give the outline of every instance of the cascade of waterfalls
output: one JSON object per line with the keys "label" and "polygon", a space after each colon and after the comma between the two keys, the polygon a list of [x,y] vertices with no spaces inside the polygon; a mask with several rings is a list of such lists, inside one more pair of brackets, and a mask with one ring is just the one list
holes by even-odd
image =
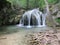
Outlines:
{"label": "cascade of waterfalls", "polygon": [[34,10],[30,10],[26,12],[25,12],[20,20],[20,24],[18,24],[18,26],[23,27],[29,27],[27,28],[36,27],[34,26],[39,27],[43,27],[47,25],[45,23],[46,19],[46,15],[39,11],[39,9],[32,9]]}

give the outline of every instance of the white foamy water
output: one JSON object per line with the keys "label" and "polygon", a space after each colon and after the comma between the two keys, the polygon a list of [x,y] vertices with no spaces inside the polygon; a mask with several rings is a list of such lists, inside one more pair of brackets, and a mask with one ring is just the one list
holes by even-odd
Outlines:
{"label": "white foamy water", "polygon": [[[39,9],[32,9],[34,10],[30,10],[25,12],[20,20],[20,23],[16,26],[22,27],[31,28],[36,26],[37,27],[45,27],[47,25],[45,23],[46,19],[46,15],[39,11]],[[31,17],[34,16],[36,18],[33,20],[34,19],[31,20]],[[35,21],[31,26],[31,21],[33,22],[35,19]],[[38,24],[36,25],[34,25],[34,23]],[[27,19],[26,20],[26,18],[27,18]],[[26,23],[26,21],[27,21],[27,22]],[[37,22],[38,23],[36,23],[36,22]]]}

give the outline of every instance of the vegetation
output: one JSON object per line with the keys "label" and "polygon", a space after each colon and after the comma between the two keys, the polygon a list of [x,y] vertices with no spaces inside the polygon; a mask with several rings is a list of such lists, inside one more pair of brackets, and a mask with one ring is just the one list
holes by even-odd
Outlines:
{"label": "vegetation", "polygon": [[[28,5],[29,8],[33,8],[38,7],[43,8],[45,4],[44,0],[6,0],[8,1],[13,5],[25,8],[27,7],[27,3]],[[48,3],[51,4],[55,4],[60,0],[48,0]]]}
{"label": "vegetation", "polygon": [[56,20],[60,25],[60,18],[57,18]]}
{"label": "vegetation", "polygon": [[[2,0],[4,1],[0,0],[0,26],[3,25],[8,25],[6,24],[10,25],[8,24],[14,24],[15,22],[15,24],[19,22],[18,20],[16,23],[15,18],[16,17],[19,15],[20,15],[20,10],[22,9],[27,10],[39,7],[40,9],[41,10],[42,10],[46,7],[45,4],[44,0]],[[49,5],[53,5],[59,2],[60,0],[48,0]]]}

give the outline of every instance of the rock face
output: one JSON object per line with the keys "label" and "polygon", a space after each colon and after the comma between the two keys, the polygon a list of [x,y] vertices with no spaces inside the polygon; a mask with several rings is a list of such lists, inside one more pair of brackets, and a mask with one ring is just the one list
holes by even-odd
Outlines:
{"label": "rock face", "polygon": [[[27,45],[29,44],[29,45],[59,45],[59,40],[58,37],[57,37],[58,35],[54,34],[54,32],[51,30],[51,31],[45,31],[45,32],[36,32],[36,33],[33,33],[26,36],[27,37],[27,42],[29,43]],[[59,34],[60,35],[60,34]]]}
{"label": "rock face", "polygon": [[57,26],[59,26],[60,24],[60,12],[59,10],[55,16],[52,16],[54,21]]}
{"label": "rock face", "polygon": [[56,18],[59,18],[60,16],[60,11],[58,11]]}
{"label": "rock face", "polygon": [[52,8],[52,13],[55,13],[59,10],[58,5],[54,5]]}

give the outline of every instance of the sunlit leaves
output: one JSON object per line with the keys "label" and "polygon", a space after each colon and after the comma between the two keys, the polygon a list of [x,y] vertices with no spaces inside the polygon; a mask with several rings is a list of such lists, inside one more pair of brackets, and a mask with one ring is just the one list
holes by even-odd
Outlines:
{"label": "sunlit leaves", "polygon": [[[36,8],[34,7],[39,6],[40,8],[44,8],[45,4],[44,0],[29,0],[29,7],[32,8]],[[28,0],[7,0],[9,1],[14,5],[16,5],[20,7],[25,7],[26,8],[27,3],[26,5],[27,1]],[[49,4],[54,4],[58,2],[58,0],[47,0]]]}

